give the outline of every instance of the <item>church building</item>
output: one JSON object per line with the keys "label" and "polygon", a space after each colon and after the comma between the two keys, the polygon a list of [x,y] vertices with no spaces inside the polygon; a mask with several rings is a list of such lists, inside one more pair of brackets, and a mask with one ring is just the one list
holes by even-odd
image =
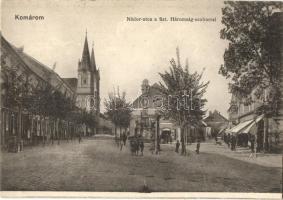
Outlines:
{"label": "church building", "polygon": [[[65,82],[67,82],[73,89],[76,93],[76,105],[80,108],[84,109],[88,112],[91,112],[99,117],[96,118],[100,120],[100,73],[95,61],[94,48],[93,46],[90,54],[88,42],[87,33],[86,34],[83,49],[82,56],[80,60],[79,58],[78,65],[78,71],[77,78],[63,78]],[[99,126],[99,122],[97,122],[97,129]]]}
{"label": "church building", "polygon": [[82,56],[81,60],[78,61],[78,71],[77,92],[77,102],[79,107],[84,108],[88,111],[95,111],[96,113],[100,113],[100,97],[99,99],[100,94],[99,87],[100,75],[95,62],[95,59],[93,45],[92,48],[91,54],[90,56],[88,44],[87,35],[86,34],[83,50]]}
{"label": "church building", "polygon": [[93,112],[96,114],[100,114],[100,74],[99,70],[96,65],[93,46],[90,54],[87,36],[86,34],[85,38],[83,50],[81,59],[79,59],[78,64],[78,73],[77,78],[64,78],[64,82],[65,80],[76,92],[77,99],[76,102],[77,106],[89,112]]}

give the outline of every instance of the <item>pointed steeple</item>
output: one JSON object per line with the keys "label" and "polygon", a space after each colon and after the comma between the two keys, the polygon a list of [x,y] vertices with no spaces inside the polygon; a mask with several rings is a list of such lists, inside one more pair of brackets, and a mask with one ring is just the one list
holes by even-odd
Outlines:
{"label": "pointed steeple", "polygon": [[95,59],[94,54],[94,44],[92,44],[92,48],[91,57],[90,62],[91,60],[91,66],[93,71],[95,72],[97,70],[96,67]]}
{"label": "pointed steeple", "polygon": [[85,41],[83,50],[81,62],[82,66],[82,69],[90,70],[91,66],[90,59],[89,49],[88,46],[87,33],[86,31]]}

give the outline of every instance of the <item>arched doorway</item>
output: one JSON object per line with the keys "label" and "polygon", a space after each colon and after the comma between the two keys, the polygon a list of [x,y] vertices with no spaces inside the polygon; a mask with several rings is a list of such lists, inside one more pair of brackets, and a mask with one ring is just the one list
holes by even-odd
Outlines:
{"label": "arched doorway", "polygon": [[161,143],[164,144],[172,143],[171,131],[172,130],[168,128],[164,128],[163,130],[162,128],[161,135]]}

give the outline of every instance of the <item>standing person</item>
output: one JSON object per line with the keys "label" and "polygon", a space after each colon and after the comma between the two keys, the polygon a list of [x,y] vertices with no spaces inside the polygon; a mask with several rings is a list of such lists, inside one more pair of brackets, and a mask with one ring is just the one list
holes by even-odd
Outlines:
{"label": "standing person", "polygon": [[255,152],[254,149],[255,137],[256,136],[252,135],[250,140],[251,144],[251,152],[254,153]]}
{"label": "standing person", "polygon": [[230,132],[229,134],[228,132],[227,141],[228,148],[230,148],[231,138]]}
{"label": "standing person", "polygon": [[135,143],[133,139],[132,139],[128,141],[130,142],[130,148],[132,156],[135,152],[135,144],[133,143]]}
{"label": "standing person", "polygon": [[217,145],[218,140],[216,132],[215,135],[215,142]]}
{"label": "standing person", "polygon": [[177,140],[176,145],[175,152],[178,153],[179,153],[179,150],[180,144],[179,140]]}
{"label": "standing person", "polygon": [[197,139],[196,153],[199,154],[200,146],[200,138]]}
{"label": "standing person", "polygon": [[139,145],[140,145],[141,155],[142,156],[143,156],[144,144],[143,140],[141,138]]}
{"label": "standing person", "polygon": [[122,151],[123,146],[123,142],[124,134],[126,133],[122,132],[124,133],[120,133],[120,140],[119,141],[120,151]]}
{"label": "standing person", "polygon": [[255,149],[256,151],[255,142],[255,136],[253,135],[252,134],[250,138],[251,146],[251,153],[249,157],[249,158],[256,157],[256,154]]}
{"label": "standing person", "polygon": [[82,139],[80,132],[78,135],[78,140],[80,144]]}
{"label": "standing person", "polygon": [[123,140],[124,146],[126,145],[127,137],[126,133],[124,132],[123,136]]}
{"label": "standing person", "polygon": [[233,135],[231,141],[231,150],[233,150],[233,152],[236,148],[236,137],[237,136]]}
{"label": "standing person", "polygon": [[118,148],[119,148],[119,140],[118,136],[115,136],[115,142]]}
{"label": "standing person", "polygon": [[123,145],[123,141],[121,139],[119,144],[120,146],[120,151],[122,151]]}
{"label": "standing person", "polygon": [[234,147],[233,149],[234,145],[234,136],[232,134],[230,141],[231,144],[230,147],[233,152]]}
{"label": "standing person", "polygon": [[137,157],[139,153],[139,139],[137,138],[135,138],[135,148],[136,152],[135,153]]}

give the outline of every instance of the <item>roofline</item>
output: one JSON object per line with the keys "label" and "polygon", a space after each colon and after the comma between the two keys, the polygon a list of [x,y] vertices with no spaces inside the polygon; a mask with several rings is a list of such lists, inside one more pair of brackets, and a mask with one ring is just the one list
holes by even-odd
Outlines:
{"label": "roofline", "polygon": [[[26,56],[27,56],[40,65],[44,67],[44,70],[46,70],[50,73],[53,73],[56,77],[57,78],[63,82],[69,89],[75,93],[77,92],[72,90],[74,89],[72,89],[56,72],[52,70],[47,66],[39,61],[33,57],[24,52],[21,52]],[[5,38],[1,33],[1,38],[6,42],[19,58],[26,66],[30,71],[42,80],[47,83],[51,85],[48,81],[45,80],[30,68],[28,64],[23,60],[19,54],[14,48],[18,49],[16,48],[18,47],[16,47],[5,39]]]}
{"label": "roofline", "polygon": [[[73,91],[73,90],[60,76],[53,70],[52,70],[46,65],[42,63],[33,57],[24,52],[21,52],[30,58],[34,61],[38,63],[40,65],[44,67],[44,70],[46,70],[50,73],[53,73],[56,77],[57,78],[63,82],[69,89],[75,93],[77,91]],[[25,62],[24,59],[23,61]]]}
{"label": "roofline", "polygon": [[2,36],[0,36],[2,40],[1,42],[4,41],[15,54],[19,59],[21,63],[22,62],[28,70],[42,81],[47,83],[47,81],[45,80],[32,70],[23,60],[20,56],[16,50],[15,52],[15,50],[10,43],[6,40],[2,34],[0,35]]}
{"label": "roofline", "polygon": [[[8,42],[2,34],[0,35],[2,36],[0,36],[3,41],[8,45],[15,54],[21,61],[25,66],[26,67],[30,70],[29,71],[35,75],[42,81],[50,85],[55,89],[57,90],[55,86],[54,88],[51,84],[51,83],[44,79],[31,69],[27,63],[23,60],[19,54],[14,48],[16,48],[15,46]],[[31,58],[36,62],[41,65],[45,67],[43,68],[49,68],[47,69],[51,70],[50,68],[41,63],[37,60],[31,56],[27,54],[24,52],[22,52],[26,55]],[[65,82],[57,73],[53,71],[53,72],[57,77],[58,79],[58,76],[60,80],[67,85],[68,88],[75,93],[77,91],[73,91]]]}

